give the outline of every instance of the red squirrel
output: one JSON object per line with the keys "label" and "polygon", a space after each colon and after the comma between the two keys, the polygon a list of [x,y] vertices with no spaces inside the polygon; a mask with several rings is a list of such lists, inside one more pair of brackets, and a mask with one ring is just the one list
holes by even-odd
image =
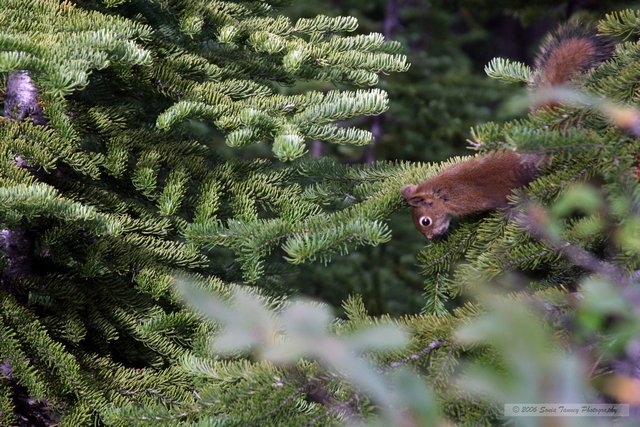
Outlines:
{"label": "red squirrel", "polygon": [[534,154],[519,154],[512,152],[498,152],[456,164],[418,185],[407,185],[400,192],[412,208],[413,221],[418,229],[426,238],[430,239],[447,231],[451,218],[507,206],[507,197],[513,189],[527,184],[538,176],[538,164],[542,161],[542,157]]}
{"label": "red squirrel", "polygon": [[[428,239],[446,232],[452,217],[457,217],[507,206],[507,196],[511,193],[512,189],[526,185],[539,175],[539,165],[546,162],[547,158],[534,154],[519,154],[512,152],[498,152],[475,158],[455,165],[445,170],[438,175],[417,185],[411,184],[402,188],[401,194],[412,208],[413,221],[420,232]],[[549,87],[568,83],[578,75],[596,66],[611,56],[613,51],[613,45],[608,39],[598,35],[594,27],[577,23],[562,26],[548,36],[535,60],[535,65],[530,84],[533,87]],[[553,104],[536,105],[534,109],[553,106]]]}

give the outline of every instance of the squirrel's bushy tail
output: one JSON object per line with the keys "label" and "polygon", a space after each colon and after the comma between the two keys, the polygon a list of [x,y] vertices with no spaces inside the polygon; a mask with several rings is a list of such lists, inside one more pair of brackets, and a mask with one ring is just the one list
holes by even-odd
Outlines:
{"label": "squirrel's bushy tail", "polygon": [[612,56],[615,44],[608,38],[598,34],[594,25],[577,21],[562,25],[546,37],[535,60],[534,69],[531,85],[536,88],[562,85],[567,83],[580,74],[592,69]]}

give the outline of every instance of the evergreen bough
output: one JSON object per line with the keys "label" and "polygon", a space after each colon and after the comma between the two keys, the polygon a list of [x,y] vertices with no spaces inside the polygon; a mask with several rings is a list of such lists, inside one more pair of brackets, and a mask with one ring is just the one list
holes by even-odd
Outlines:
{"label": "evergreen bough", "polygon": [[[338,122],[360,116],[379,114],[387,109],[388,95],[379,89],[333,90],[281,95],[278,87],[305,79],[368,87],[376,84],[380,73],[404,71],[409,67],[398,43],[386,41],[380,34],[345,36],[357,27],[355,18],[318,16],[293,22],[279,13],[280,1],[202,1],[175,3],[150,1],[60,2],[52,0],[7,1],[0,4],[0,86],[6,88],[0,143],[3,161],[0,170],[0,222],[3,229],[4,271],[0,288],[1,423],[13,424],[23,402],[43,401],[50,418],[70,427],[98,423],[120,424],[112,408],[146,405],[189,406],[197,400],[186,371],[177,364],[208,330],[197,316],[181,310],[172,285],[172,271],[179,269],[256,282],[264,269],[264,257],[284,242],[293,261],[353,243],[379,243],[390,238],[380,218],[322,221],[322,203],[303,194],[304,166],[285,165],[276,160],[225,160],[219,153],[221,143],[235,148],[258,143],[269,144],[276,159],[291,161],[304,155],[309,138],[344,144],[367,144],[372,138],[368,131],[340,126]],[[236,257],[230,258],[219,246],[231,247]],[[226,285],[211,278],[210,285],[219,290]],[[309,242],[303,238],[311,226],[315,237]],[[28,106],[20,100],[24,94],[31,96]],[[199,250],[206,245],[215,246],[210,253]]]}
{"label": "evergreen bough", "polygon": [[[565,346],[573,346],[580,338],[571,336],[566,324],[577,318],[574,298],[590,294],[593,279],[611,280],[623,289],[637,281],[640,258],[637,244],[632,243],[637,236],[640,211],[637,157],[640,147],[635,129],[620,117],[632,117],[638,124],[637,101],[634,90],[639,66],[637,56],[638,36],[619,43],[612,58],[579,79],[576,91],[557,90],[557,96],[566,101],[561,107],[533,111],[525,118],[501,124],[487,123],[472,129],[472,141],[481,154],[497,150],[533,151],[550,156],[542,176],[524,189],[515,190],[511,198],[512,208],[458,220],[444,241],[431,242],[417,255],[425,280],[424,313],[395,320],[414,334],[414,341],[401,353],[375,358],[383,369],[398,365],[399,361],[410,360],[434,388],[446,417],[464,425],[493,424],[502,418],[502,407],[451,385],[450,378],[463,357],[503,371],[495,351],[484,346],[468,345],[453,338],[456,331],[478,319],[488,309],[480,300],[459,305],[460,297],[475,293],[486,283],[499,283],[503,277],[517,271],[515,283],[524,285],[503,298],[510,305],[535,303],[545,309],[545,317]],[[349,229],[347,243],[342,238],[353,220],[383,221],[402,206],[398,191],[404,184],[423,180],[469,157],[455,157],[439,165],[380,162],[372,167],[338,165],[327,161],[298,163],[302,175],[318,181],[306,189],[304,195],[339,210],[328,214],[312,215],[302,222],[304,228],[272,245],[283,249],[291,263],[327,259],[333,252],[350,250],[348,243],[359,243],[361,233]],[[232,422],[276,425],[291,416],[291,407],[300,407],[310,425],[331,425],[346,418],[344,413],[318,407],[304,379],[256,363],[251,369],[278,378],[278,398],[266,401],[260,416],[252,405],[236,404],[243,396],[252,401],[254,394],[273,393],[274,383],[265,380],[261,387],[250,377],[235,384],[232,390],[223,388],[223,377],[213,368],[203,376],[209,397],[239,393],[222,406],[238,417]],[[606,16],[598,25],[602,35],[637,34],[635,13],[617,13]],[[525,81],[530,77],[525,66],[495,59],[488,68],[488,74],[512,82]],[[346,320],[337,322],[335,328],[339,334],[380,321],[367,315],[361,304],[357,310],[350,303],[345,306]],[[556,221],[547,236],[534,231],[537,206],[549,206],[549,216]],[[199,230],[197,240],[214,244],[223,243],[241,254],[242,246],[230,240],[218,241],[219,230]],[[353,391],[326,380],[323,387],[347,406],[353,404]],[[615,355],[602,362],[615,373],[627,362],[616,360]],[[592,182],[598,192],[582,191],[576,185]],[[194,370],[204,361],[186,359],[186,368]],[[313,367],[305,366],[306,379],[319,377]],[[374,408],[364,405],[354,409],[369,415]],[[559,365],[552,367],[566,376],[578,371],[564,370]],[[237,228],[226,227],[227,235],[235,237]],[[606,342],[609,332],[604,326],[599,331]],[[247,257],[249,266],[261,261]],[[626,334],[620,347],[631,342]],[[217,360],[206,352],[205,359]],[[532,384],[520,383],[524,390]],[[593,202],[602,196],[602,203]],[[291,425],[301,424],[298,418]]]}
{"label": "evergreen bough", "polygon": [[[285,264],[324,261],[364,244],[375,245],[392,240],[386,219],[403,205],[398,191],[405,183],[421,181],[466,158],[456,157],[438,165],[383,162],[370,167],[301,159],[308,139],[363,145],[371,139],[366,131],[341,127],[336,122],[386,110],[387,94],[374,88],[280,95],[276,85],[311,79],[367,86],[376,84],[378,73],[407,70],[397,43],[384,41],[379,35],[346,37],[339,34],[355,29],[355,19],[319,17],[292,22],[277,13],[278,1],[165,3],[153,1],[59,2],[46,0],[10,1],[0,3],[0,69],[3,87],[26,72],[38,90],[37,104],[23,115],[6,107],[0,131],[3,161],[0,165],[0,220],[4,235],[5,270],[0,285],[0,421],[14,424],[16,400],[41,399],[61,425],[111,424],[222,425],[333,425],[344,418],[308,385],[317,381],[337,400],[366,415],[375,409],[366,401],[353,401],[351,387],[304,361],[290,371],[239,357],[219,358],[208,353],[209,337],[219,330],[190,310],[184,310],[174,288],[173,270],[197,272],[196,285],[228,297],[236,280],[261,286],[261,299],[273,308],[286,304],[278,293],[287,285]],[[425,278],[425,313],[395,320],[415,335],[408,349],[374,358],[383,367],[410,360],[433,385],[448,418],[464,423],[499,419],[499,409],[450,388],[447,380],[463,354],[491,362],[492,351],[454,342],[453,331],[477,317],[484,307],[471,301],[451,311],[452,300],[477,284],[515,270],[527,272],[534,297],[554,302],[578,286],[576,275],[586,273],[504,211],[460,221],[443,242],[429,244],[418,256]],[[530,201],[549,206],[573,183],[598,176],[615,224],[637,233],[628,218],[637,219],[639,201],[635,162],[640,143],[595,107],[569,105],[504,124],[484,124],[473,129],[473,140],[482,152],[498,149],[535,149],[554,155],[543,177],[512,197],[515,207]],[[585,77],[583,90],[623,105],[635,106],[635,83],[639,72],[636,16],[633,12],[610,15],[599,25],[602,33],[627,39],[618,45],[615,56]],[[608,229],[588,227],[594,215],[565,221],[562,238],[605,257]],[[224,142],[233,147],[266,142],[277,159],[224,160],[218,147]],[[339,334],[382,320],[369,317],[356,297],[345,303],[346,320],[334,324]],[[611,262],[629,274],[639,268],[637,245],[620,244]],[[495,60],[490,74],[517,81],[527,77],[523,66]],[[514,294],[513,300],[530,299],[530,294]],[[216,131],[200,132],[205,122]]]}

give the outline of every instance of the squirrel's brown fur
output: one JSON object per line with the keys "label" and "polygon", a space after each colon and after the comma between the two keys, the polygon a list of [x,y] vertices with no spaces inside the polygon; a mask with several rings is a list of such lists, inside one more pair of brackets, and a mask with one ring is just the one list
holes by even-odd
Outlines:
{"label": "squirrel's brown fur", "polygon": [[[598,34],[596,28],[592,25],[579,22],[574,22],[569,24],[562,25],[555,31],[549,34],[542,44],[539,52],[534,61],[534,68],[530,84],[534,88],[545,88],[568,84],[576,77],[594,68],[612,56],[614,48],[611,39]],[[533,107],[535,109],[547,106],[551,107],[557,104],[549,102]]]}
{"label": "squirrel's brown fur", "polygon": [[[447,231],[451,217],[461,216],[506,206],[509,193],[515,188],[523,186],[535,179],[538,174],[540,164],[546,161],[545,157],[532,154],[518,154],[511,152],[499,152],[476,158],[453,166],[445,170],[438,175],[417,185],[407,185],[400,192],[412,208],[413,221],[420,232],[430,239]],[[548,36],[535,60],[535,64],[531,85],[535,87],[548,87],[567,84],[577,76],[595,67],[610,57],[613,52],[613,43],[607,38],[599,35],[593,26],[575,22],[560,27]],[[548,103],[534,107],[552,106]]]}
{"label": "squirrel's brown fur", "polygon": [[565,84],[581,73],[592,69],[612,56],[613,50],[613,43],[609,38],[597,34],[597,30],[592,25],[576,22],[560,26],[557,30],[549,34],[542,44],[539,52],[534,61],[534,72],[532,78],[532,87],[545,87]]}
{"label": "squirrel's brown fur", "polygon": [[411,205],[413,218],[416,227],[429,239],[446,231],[451,218],[507,206],[507,197],[512,189],[528,184],[538,175],[538,166],[542,158],[534,154],[519,154],[512,152],[498,152],[459,163],[445,170],[438,175],[425,181],[418,185],[407,185],[400,191],[404,198]]}

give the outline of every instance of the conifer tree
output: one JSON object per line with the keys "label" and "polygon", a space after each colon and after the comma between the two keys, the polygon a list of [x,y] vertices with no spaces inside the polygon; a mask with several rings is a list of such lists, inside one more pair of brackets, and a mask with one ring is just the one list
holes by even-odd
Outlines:
{"label": "conifer tree", "polygon": [[[484,313],[495,306],[485,300],[466,301],[453,310],[449,308],[458,296],[479,289],[481,283],[494,280],[515,271],[520,276],[508,297],[492,296],[490,300],[504,297],[512,309],[525,300],[540,305],[548,327],[564,338],[563,346],[572,347],[581,337],[570,337],[573,322],[589,326],[595,314],[597,324],[588,333],[586,351],[605,345],[612,337],[627,354],[603,355],[593,368],[632,373],[638,366],[632,349],[637,339],[637,310],[610,295],[632,295],[637,306],[638,236],[638,189],[636,156],[640,149],[635,128],[640,116],[634,106],[633,89],[637,71],[637,12],[608,14],[599,24],[600,32],[614,38],[624,37],[629,41],[618,44],[613,58],[578,79],[579,92],[552,92],[562,106],[531,112],[526,118],[500,125],[489,123],[473,129],[472,138],[482,152],[508,148],[552,155],[542,177],[512,196],[512,208],[457,221],[444,241],[430,242],[418,256],[426,279],[424,313],[395,320],[413,332],[414,339],[404,352],[383,356],[371,355],[384,371],[403,363],[413,363],[434,388],[446,418],[465,425],[492,425],[502,420],[502,407],[451,385],[452,374],[464,357],[505,372],[495,350],[476,344],[483,327],[487,333]],[[223,360],[201,345],[182,360],[184,369],[200,379],[198,419],[235,425],[292,425],[336,425],[356,413],[366,417],[376,408],[334,376],[322,373],[314,363],[301,362],[289,371],[239,357]],[[337,210],[302,220],[303,230],[281,238],[281,247],[291,264],[329,258],[339,249],[348,250],[350,241],[360,236],[345,225],[354,220],[383,220],[402,206],[398,190],[406,183],[422,181],[449,166],[468,159],[459,157],[440,164],[378,163],[373,167],[336,164],[330,161],[300,163],[304,176],[317,181],[305,192],[315,200],[323,200]],[[497,385],[519,384],[519,390],[536,390],[531,396],[543,399],[552,395],[545,384],[557,377],[563,381],[575,380],[579,370],[561,363],[563,359],[573,361],[577,352],[565,354],[555,349],[551,368],[547,359],[536,360],[519,345],[531,340],[544,355],[549,351],[530,317],[517,317],[518,322],[510,323],[511,318],[499,317],[493,344],[520,349],[512,354],[512,361],[533,366],[533,382],[514,379]],[[378,324],[382,319],[371,318],[356,297],[345,303],[346,320],[336,321],[334,329],[345,336],[360,326]],[[531,70],[524,65],[496,59],[487,68],[489,74],[510,81],[529,82]],[[223,243],[242,254],[243,245],[225,236],[237,236],[235,225],[216,229],[199,227],[195,241]],[[171,419],[176,410],[129,407],[116,410],[115,414],[142,421],[155,413],[162,419]],[[614,313],[625,326],[620,333],[608,330],[603,318]],[[457,339],[454,331],[477,322],[478,327],[467,341]],[[600,183],[597,191],[574,188],[594,176]],[[246,272],[260,267],[260,258],[244,257]],[[348,190],[353,199],[345,208],[344,193]],[[575,302],[584,297],[585,304]]]}
{"label": "conifer tree", "polygon": [[[600,33],[617,41],[613,57],[586,74],[578,76],[571,91],[557,89],[539,96],[552,96],[558,107],[533,111],[524,118],[503,124],[488,123],[472,129],[472,141],[481,153],[502,150],[534,151],[550,157],[541,178],[511,196],[511,208],[462,219],[453,224],[446,239],[428,244],[417,257],[426,280],[424,314],[398,319],[415,337],[404,353],[375,358],[384,369],[403,360],[412,360],[434,388],[447,419],[467,425],[491,425],[502,419],[502,406],[473,396],[470,390],[454,388],[449,380],[463,357],[504,370],[493,349],[456,340],[455,331],[480,318],[492,305],[481,299],[459,303],[488,281],[499,287],[503,276],[518,272],[506,300],[513,305],[525,301],[538,303],[548,324],[564,340],[562,344],[587,353],[616,341],[617,354],[607,349],[591,368],[615,374],[626,373],[637,379],[637,310],[638,298],[637,285],[640,256],[637,239],[639,229],[637,155],[640,150],[637,127],[640,122],[634,89],[637,76],[638,12],[628,11],[606,15],[597,25]],[[232,415],[234,422],[274,426],[286,418],[293,425],[332,425],[346,418],[330,401],[343,402],[342,409],[367,415],[373,407],[361,404],[348,387],[331,377],[319,381],[315,365],[303,364],[294,372],[275,370],[272,365],[250,364],[242,357],[223,363],[204,348],[183,360],[185,369],[202,378],[206,402],[215,402],[207,416],[214,420],[213,408]],[[303,230],[282,237],[281,247],[292,264],[329,259],[337,250],[347,251],[362,235],[348,226],[353,221],[382,221],[402,206],[399,190],[404,184],[419,182],[452,165],[467,160],[468,156],[453,158],[441,164],[377,163],[374,167],[336,164],[330,161],[300,163],[305,176],[318,181],[305,191],[314,200],[323,200],[337,210],[302,220]],[[525,65],[497,58],[487,66],[487,74],[511,82],[531,82],[531,68]],[[347,322],[337,322],[335,328],[340,334],[381,320],[369,317],[360,302],[349,300],[344,306]],[[237,235],[234,226],[218,229],[198,228],[199,234],[188,236],[204,243],[223,243],[241,253],[244,246],[225,237]],[[502,317],[497,341],[504,349],[526,340],[527,320],[511,325]],[[562,351],[551,370],[537,373],[567,379],[578,371],[561,367]],[[538,376],[535,383],[520,383],[523,389],[533,386],[545,398],[544,376]],[[260,259],[246,257],[245,272],[260,268]],[[613,314],[624,327],[609,328],[603,319]],[[231,388],[223,380],[232,365],[237,379]],[[527,352],[514,355],[523,365]],[[240,378],[240,372],[253,372]],[[595,190],[584,185],[590,181]]]}
{"label": "conifer tree", "polygon": [[[182,304],[174,287],[174,270],[188,270],[199,288],[225,296],[249,284],[271,308],[286,306],[287,268],[307,262],[326,262],[359,246],[389,242],[392,238],[386,219],[403,207],[398,190],[407,183],[418,182],[465,158],[458,157],[441,164],[382,162],[370,167],[304,159],[305,142],[315,139],[344,144],[366,144],[372,137],[366,130],[337,127],[335,122],[386,110],[387,94],[376,89],[318,91],[282,96],[275,85],[313,79],[366,86],[375,85],[379,73],[407,70],[399,45],[376,34],[352,37],[340,35],[355,29],[355,19],[319,17],[291,22],[277,11],[280,1],[199,1],[180,3],[145,1],[68,2],[7,0],[0,4],[0,21],[3,25],[0,59],[5,109],[0,134],[4,162],[0,165],[5,266],[0,289],[0,418],[9,424],[17,421],[16,401],[26,395],[43,403],[61,425],[302,425],[333,425],[346,420],[345,412],[367,415],[376,409],[335,376],[304,360],[288,370],[233,354],[223,358],[209,353],[209,339],[221,330]],[[483,152],[498,149],[541,150],[554,155],[544,176],[513,197],[515,217],[505,210],[459,221],[444,241],[427,245],[419,257],[426,280],[424,314],[398,319],[415,337],[402,353],[370,356],[384,368],[413,362],[436,391],[447,418],[463,423],[491,423],[501,418],[496,407],[451,388],[447,381],[462,354],[492,363],[492,351],[456,342],[453,332],[487,308],[471,301],[451,312],[446,305],[481,280],[489,280],[516,269],[528,273],[527,292],[513,299],[538,298],[560,311],[571,310],[566,290],[581,290],[576,275],[624,271],[623,278],[639,268],[637,241],[624,236],[638,236],[638,193],[635,157],[640,148],[632,126],[637,75],[638,13],[611,14],[600,23],[600,32],[622,39],[613,58],[584,77],[582,87],[590,96],[565,96],[563,108],[531,113],[527,118],[500,125],[490,123],[473,129],[473,140]],[[598,175],[610,211],[591,209],[583,216],[565,218],[557,207],[558,235],[541,234],[525,203],[552,205],[570,185]],[[344,302],[347,320],[335,322],[334,329],[343,334],[382,321],[369,316],[357,297]],[[269,145],[276,159],[225,160],[219,146],[224,143],[243,152],[250,143]],[[511,81],[528,80],[530,71],[525,65],[494,61],[489,73]],[[590,269],[566,249],[585,248],[603,258],[615,253],[604,265],[615,269]],[[30,82],[31,110],[23,113],[10,91],[16,80]],[[600,220],[606,215],[621,232],[615,240]]]}
{"label": "conifer tree", "polygon": [[[307,232],[325,232],[332,248],[353,241],[376,244],[388,238],[388,230],[374,218],[322,221],[322,198],[302,188],[309,166],[303,163],[285,164],[301,157],[310,138],[341,144],[367,144],[372,138],[368,131],[335,125],[337,121],[381,113],[388,107],[387,93],[373,87],[381,74],[407,70],[408,65],[398,43],[386,41],[380,34],[343,36],[358,27],[355,18],[318,16],[292,22],[278,11],[284,1],[204,1],[172,3],[150,1],[60,2],[53,0],[6,1],[0,3],[0,83],[4,89],[4,115],[0,128],[3,161],[0,167],[4,264],[0,293],[0,354],[3,362],[0,383],[0,415],[3,424],[14,424],[19,417],[45,417],[69,426],[119,422],[109,417],[114,407],[162,404],[181,409],[194,402],[193,384],[177,363],[204,333],[198,318],[180,307],[172,287],[172,270],[179,269],[207,274],[214,289],[224,287],[219,278],[257,283],[265,269],[264,258],[283,243],[294,248],[318,246],[303,243]],[[309,91],[287,96],[278,94],[278,87],[302,80],[318,80],[351,85],[352,90]],[[225,160],[221,144],[237,148],[266,143],[276,157],[259,160]],[[285,286],[275,273],[269,293]],[[39,416],[34,407],[23,408],[25,401],[44,405]],[[228,246],[233,252],[217,249],[215,245]],[[310,216],[317,224],[302,224]]]}
{"label": "conifer tree", "polygon": [[[380,0],[376,1],[348,0],[347,1],[320,3],[298,2],[292,5],[292,12],[298,16],[325,10],[330,6],[335,13],[353,15],[361,22],[358,32],[380,31],[403,43],[413,66],[405,73],[392,74],[381,79],[380,85],[391,94],[389,110],[382,115],[370,117],[361,125],[373,131],[375,143],[366,147],[320,144],[322,151],[313,153],[349,162],[366,162],[374,158],[378,160],[396,160],[441,161],[455,154],[465,154],[469,127],[497,117],[497,106],[515,89],[487,77],[482,70],[487,60],[495,55],[495,40],[501,35],[492,33],[495,29],[485,22],[490,17],[483,17],[482,21],[469,23],[465,2],[433,1]],[[404,212],[398,212],[389,218],[394,244],[364,247],[345,256],[333,259],[328,269],[324,264],[312,263],[294,271],[300,278],[291,277],[300,291],[336,305],[353,293],[361,294],[370,313],[410,313],[419,310],[421,303],[422,278],[414,266],[414,255],[423,245],[423,239],[415,231]],[[470,59],[469,52],[476,54]]]}

